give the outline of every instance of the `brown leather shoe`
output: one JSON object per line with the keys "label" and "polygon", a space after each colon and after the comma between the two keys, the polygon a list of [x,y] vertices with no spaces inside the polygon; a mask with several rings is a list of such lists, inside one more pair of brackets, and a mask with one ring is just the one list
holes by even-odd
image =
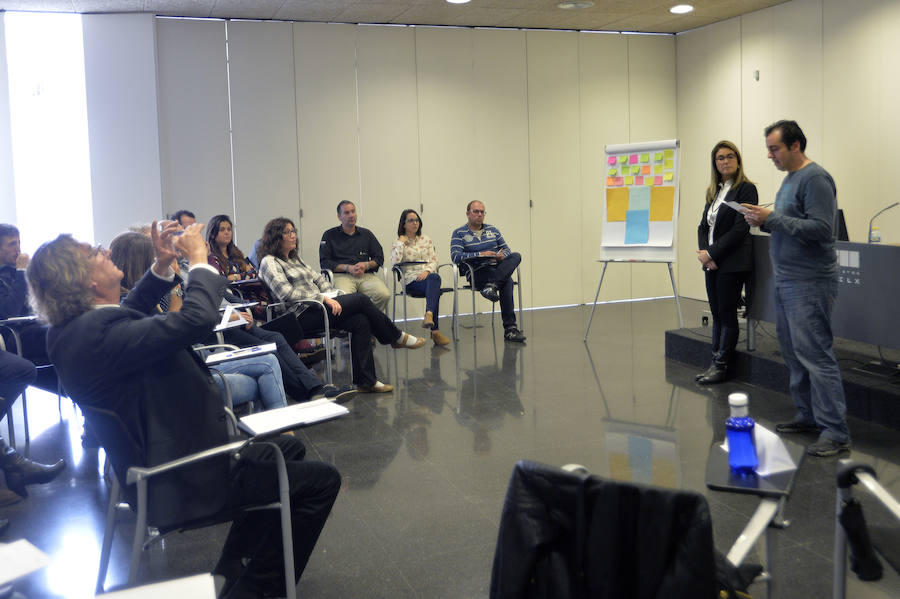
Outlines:
{"label": "brown leather shoe", "polygon": [[450,339],[438,330],[433,330],[431,333],[431,337],[435,345],[439,346],[443,346],[448,345],[451,341]]}
{"label": "brown leather shoe", "polygon": [[369,386],[358,386],[357,388],[360,393],[387,393],[392,392],[394,389],[393,385],[381,383],[380,381],[376,381],[375,385]]}
{"label": "brown leather shoe", "polygon": [[426,310],[423,321],[422,327],[426,329],[434,329],[434,316],[432,312]]}

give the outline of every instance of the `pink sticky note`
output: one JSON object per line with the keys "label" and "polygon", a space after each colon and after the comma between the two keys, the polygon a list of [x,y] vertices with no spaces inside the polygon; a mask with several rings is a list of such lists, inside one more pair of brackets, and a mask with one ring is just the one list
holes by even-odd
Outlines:
{"label": "pink sticky note", "polygon": [[663,177],[661,176],[656,176],[654,179],[654,184],[657,185],[662,185],[663,181]]}
{"label": "pink sticky note", "polygon": [[622,177],[616,177],[615,181],[615,185],[618,186],[622,186],[624,182],[624,178]]}
{"label": "pink sticky note", "polygon": [[644,176],[637,176],[633,179],[635,180],[635,185],[643,185]]}
{"label": "pink sticky note", "polygon": [[634,154],[629,157],[629,164],[634,164],[638,163],[639,156],[636,154]]}
{"label": "pink sticky note", "polygon": [[615,165],[617,160],[615,156],[610,156],[608,159],[608,165]]}

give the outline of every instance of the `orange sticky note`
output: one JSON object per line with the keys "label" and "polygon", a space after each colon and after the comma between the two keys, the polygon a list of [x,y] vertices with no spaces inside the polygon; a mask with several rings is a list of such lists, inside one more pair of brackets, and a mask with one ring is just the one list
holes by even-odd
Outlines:
{"label": "orange sticky note", "polygon": [[646,165],[642,167],[641,172],[642,175],[647,175],[651,173],[651,167],[648,165]]}
{"label": "orange sticky note", "polygon": [[606,184],[609,188],[609,186],[613,186],[615,183],[615,178],[611,176],[608,176],[606,180]]}
{"label": "orange sticky note", "polygon": [[625,188],[606,189],[607,215],[607,222],[625,222],[629,201],[629,190]]}
{"label": "orange sticky note", "polygon": [[650,208],[650,221],[672,221],[674,209],[674,187],[670,186],[659,186],[651,189]]}

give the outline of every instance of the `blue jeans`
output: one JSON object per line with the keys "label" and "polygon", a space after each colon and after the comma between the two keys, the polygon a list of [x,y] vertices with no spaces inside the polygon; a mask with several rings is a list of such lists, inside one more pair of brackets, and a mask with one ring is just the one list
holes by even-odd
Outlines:
{"label": "blue jeans", "polygon": [[423,280],[414,280],[406,285],[406,289],[408,294],[413,297],[425,297],[426,301],[426,311],[432,312],[434,316],[434,325],[433,330],[438,330],[439,301],[441,294],[441,279],[439,275],[435,273],[431,273]]}
{"label": "blue jeans", "polygon": [[521,262],[520,253],[514,252],[495,265],[485,265],[474,271],[474,284],[476,289],[480,290],[488,283],[493,283],[497,285],[500,297],[499,301],[504,328],[513,327],[517,325],[513,296],[513,283],[512,276]]}
{"label": "blue jeans", "polygon": [[846,420],[846,405],[840,370],[832,348],[833,338],[830,321],[832,309],[837,296],[837,282],[829,279],[775,282],[775,301],[777,320],[777,334],[780,350],[790,372],[790,391],[797,410],[796,420],[808,423],[814,423],[823,429],[821,436],[838,442],[849,443],[850,438]]}
{"label": "blue jeans", "polygon": [[[216,365],[215,369],[225,374],[231,392],[233,405],[240,405],[248,402],[260,400],[264,410],[286,407],[286,399],[280,366],[273,354],[258,356],[234,360]],[[221,380],[215,376],[217,383],[221,386]]]}

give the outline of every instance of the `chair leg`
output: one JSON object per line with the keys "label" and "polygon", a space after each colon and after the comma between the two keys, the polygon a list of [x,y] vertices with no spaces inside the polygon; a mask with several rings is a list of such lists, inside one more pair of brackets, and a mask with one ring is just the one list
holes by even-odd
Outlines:
{"label": "chair leg", "polygon": [[113,539],[115,531],[116,510],[121,498],[121,490],[117,479],[113,474],[113,481],[109,496],[109,502],[107,510],[105,526],[95,591],[95,595],[103,593],[105,581],[107,575]]}
{"label": "chair leg", "polygon": [[23,390],[21,398],[21,402],[23,413],[23,421],[25,436],[25,444],[28,448],[30,444],[30,433],[28,421],[27,402],[26,396],[26,392]]}
{"label": "chair leg", "polygon": [[137,580],[141,554],[144,543],[144,539],[147,529],[147,493],[148,481],[144,479],[137,480],[137,513],[134,536],[132,547],[128,579],[128,584],[133,585]]}

